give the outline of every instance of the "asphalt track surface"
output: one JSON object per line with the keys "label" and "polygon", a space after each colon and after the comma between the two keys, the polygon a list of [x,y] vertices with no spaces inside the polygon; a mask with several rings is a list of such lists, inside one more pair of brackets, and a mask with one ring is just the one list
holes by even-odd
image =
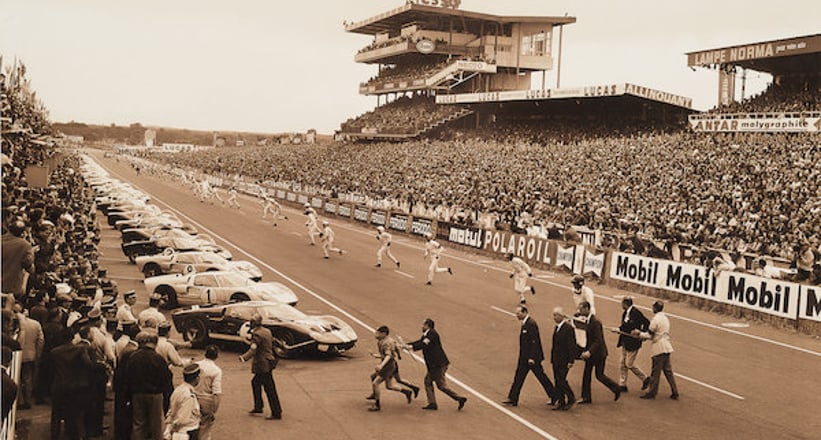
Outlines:
{"label": "asphalt track surface", "polygon": [[[343,439],[507,439],[606,439],[638,437],[653,439],[815,439],[821,437],[821,340],[755,323],[744,329],[722,326],[733,319],[669,302],[665,310],[671,317],[674,367],[681,396],[678,401],[669,400],[669,388],[663,378],[656,400],[640,400],[640,382],[631,372],[627,392],[615,403],[612,394],[593,378],[593,405],[576,406],[570,411],[550,411],[547,399],[534,377],[527,378],[517,408],[502,406],[513,378],[518,351],[519,323],[512,314],[518,302],[506,263],[447,248],[440,265],[453,267],[455,275],[437,274],[432,286],[425,286],[427,268],[421,239],[395,234],[392,251],[402,264],[397,271],[386,257],[382,268],[374,267],[378,245],[373,228],[332,217],[328,218],[336,233],[336,244],[346,252],[323,260],[320,246],[309,246],[302,213],[285,206],[289,220],[280,220],[276,228],[262,218],[258,201],[242,196],[240,210],[199,202],[186,187],[161,176],[138,175],[125,163],[91,153],[113,176],[132,183],[152,196],[152,202],[170,211],[227,247],[236,258],[255,262],[264,272],[263,279],[288,284],[300,299],[298,308],[310,314],[333,314],[347,320],[360,336],[357,346],[345,355],[328,359],[301,359],[281,361],[274,374],[283,408],[283,420],[269,421],[246,413],[252,407],[250,365],[238,362],[239,351],[224,350],[218,361],[224,371],[224,394],[214,430],[214,438]],[[369,376],[377,362],[368,353],[376,350],[372,330],[384,324],[407,342],[420,337],[422,320],[433,317],[451,363],[449,372],[450,386],[469,399],[463,411],[456,410],[456,403],[437,390],[438,411],[423,411],[425,390],[409,406],[401,394],[383,391],[381,413],[368,412]],[[531,314],[539,323],[547,361],[542,365],[552,378],[549,355],[553,325],[552,307],[574,308],[566,275],[536,269],[533,278],[538,294],[527,298]],[[118,247],[116,231],[104,231],[104,262],[113,278],[120,277],[120,291],[134,284],[139,295],[138,312],[148,299],[136,266],[126,264]],[[617,326],[621,313],[619,298],[628,292],[593,284],[599,316],[606,326]],[[425,369],[419,356],[404,355],[400,365],[403,378],[422,386]],[[608,351],[606,374],[617,381],[620,350],[616,348],[616,335],[606,331]],[[568,380],[579,398],[583,363],[577,361]],[[650,374],[650,346],[645,343],[636,363]],[[649,319],[653,298],[633,295]],[[200,350],[184,350],[182,355],[201,358]]]}

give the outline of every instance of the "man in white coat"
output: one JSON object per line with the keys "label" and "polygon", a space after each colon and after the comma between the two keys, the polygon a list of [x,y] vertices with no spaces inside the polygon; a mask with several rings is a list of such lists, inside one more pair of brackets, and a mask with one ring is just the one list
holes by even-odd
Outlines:
{"label": "man in white coat", "polygon": [[529,265],[521,258],[513,255],[513,253],[509,253],[507,256],[512,268],[512,272],[510,276],[514,281],[514,290],[519,295],[520,303],[525,305],[526,301],[524,293],[529,291],[531,294],[535,295],[535,287],[526,285],[529,277],[532,277],[532,271]]}
{"label": "man in white coat", "polygon": [[390,248],[392,240],[392,236],[390,233],[386,232],[384,226],[377,226],[377,232],[376,239],[380,242],[381,246],[377,252],[377,262],[376,267],[381,267],[383,255],[387,254],[388,257],[393,261],[397,268],[401,267],[400,266],[400,262],[391,254]]}
{"label": "man in white coat", "polygon": [[427,259],[430,257],[431,261],[428,272],[428,275],[426,285],[432,285],[433,278],[435,273],[447,272],[453,275],[452,267],[440,268],[439,266],[439,262],[443,247],[438,242],[434,240],[432,232],[426,235],[428,241],[425,246],[424,258]]}
{"label": "man in white coat", "polygon": [[647,332],[641,332],[637,329],[631,333],[642,338],[651,340],[652,366],[651,378],[648,391],[639,397],[643,399],[654,399],[658,391],[661,373],[663,372],[668,383],[671,389],[671,399],[677,400],[679,396],[674,374],[671,367],[670,355],[674,351],[670,339],[670,322],[663,310],[665,304],[661,301],[656,301],[652,308],[655,315],[650,322]]}

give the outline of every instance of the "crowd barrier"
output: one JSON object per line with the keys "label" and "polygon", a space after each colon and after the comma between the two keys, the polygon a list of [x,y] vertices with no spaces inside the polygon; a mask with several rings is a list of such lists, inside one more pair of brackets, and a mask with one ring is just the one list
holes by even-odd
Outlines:
{"label": "crowd barrier", "polygon": [[[504,231],[483,229],[369,207],[362,204],[282,189],[267,188],[267,195],[301,207],[307,202],[320,213],[375,227],[382,226],[392,231],[421,237],[431,232],[441,242],[467,249],[502,260],[506,254],[513,253],[536,267],[592,276],[607,282],[616,282],[628,289],[659,294],[664,297],[674,296],[706,300],[713,303],[732,307],[743,316],[756,317],[766,315],[786,321],[797,327],[802,326],[814,333],[821,328],[821,287],[762,277],[743,272],[727,271],[718,273],[704,266],[619,252],[598,247],[592,234],[583,234],[581,244],[547,239]],[[245,184],[244,191],[251,195],[259,195],[259,185]]]}

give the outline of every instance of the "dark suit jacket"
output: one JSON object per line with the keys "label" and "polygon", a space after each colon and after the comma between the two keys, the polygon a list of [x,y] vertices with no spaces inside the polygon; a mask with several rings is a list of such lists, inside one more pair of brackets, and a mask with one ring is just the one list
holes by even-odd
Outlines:
{"label": "dark suit jacket", "polygon": [[521,328],[520,337],[519,364],[527,364],[528,360],[531,359],[538,363],[543,361],[544,357],[542,345],[540,337],[538,325],[532,317],[528,316]]}
{"label": "dark suit jacket", "polygon": [[[645,332],[649,325],[649,320],[635,306],[628,309],[630,312],[625,322],[627,310],[623,311],[621,321],[622,323],[619,328],[620,332],[629,333],[635,329]],[[631,337],[620,334],[618,340],[617,347],[623,346],[629,351],[633,351],[637,350],[641,347],[642,341],[641,339]]]}
{"label": "dark suit jacket", "polygon": [[565,322],[561,326],[558,331],[554,330],[551,353],[551,363],[558,366],[564,366],[576,360],[578,348],[576,344],[575,332],[572,326],[569,322]]}
{"label": "dark suit jacket", "polygon": [[64,393],[87,390],[91,384],[91,372],[94,364],[87,346],[75,345],[69,342],[55,348],[51,351],[50,356],[53,375],[52,388],[53,393]]}
{"label": "dark suit jacket", "polygon": [[434,329],[430,329],[427,334],[422,336],[419,340],[410,343],[414,351],[422,349],[427,369],[430,370],[443,367],[448,365],[449,361],[442,347],[439,335]]}
{"label": "dark suit jacket", "polygon": [[275,367],[277,360],[273,353],[273,337],[271,333],[267,328],[261,326],[254,329],[251,336],[252,344],[256,344],[256,348],[252,348],[242,355],[243,360],[247,360],[253,356],[252,369],[253,374],[268,373]]}
{"label": "dark suit jacket", "polygon": [[10,233],[2,234],[2,291],[19,295],[24,293],[23,278],[23,272],[24,270],[30,273],[34,271],[34,258],[33,249],[30,243],[25,239],[15,236]]}
{"label": "dark suit jacket", "polygon": [[595,315],[591,315],[588,322],[586,331],[587,341],[587,345],[586,350],[590,352],[591,356],[590,357],[591,360],[597,360],[606,358],[608,354],[603,332],[603,327],[601,322]]}

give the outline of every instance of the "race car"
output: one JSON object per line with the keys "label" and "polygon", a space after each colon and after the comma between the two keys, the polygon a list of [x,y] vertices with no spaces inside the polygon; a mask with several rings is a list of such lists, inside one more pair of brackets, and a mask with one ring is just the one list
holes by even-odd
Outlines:
{"label": "race car", "polygon": [[357,335],[349,325],[337,317],[308,315],[286,304],[263,301],[251,301],[222,305],[198,307],[175,311],[172,315],[172,320],[177,330],[195,347],[200,347],[212,340],[243,342],[247,343],[251,340],[249,322],[254,313],[259,313],[262,317],[262,325],[271,331],[274,337],[274,352],[278,357],[289,358],[301,353],[317,353],[338,354],[352,349],[357,341]]}
{"label": "race car", "polygon": [[209,251],[219,254],[224,258],[229,260],[233,258],[230,252],[214,243],[211,238],[201,234],[190,238],[170,237],[154,238],[144,241],[136,241],[122,244],[122,249],[124,253],[128,258],[130,262],[135,263],[138,256],[159,254],[169,248],[175,251]]}
{"label": "race car", "polygon": [[128,228],[121,231],[121,238],[123,243],[128,243],[136,241],[146,241],[155,238],[169,237],[190,238],[198,234],[196,229],[189,225],[185,225],[181,228],[167,226],[156,226],[145,228]]}
{"label": "race car", "polygon": [[144,284],[149,292],[160,294],[163,308],[174,308],[180,305],[193,304],[213,304],[254,300],[271,301],[292,305],[296,305],[298,299],[292,290],[283,284],[275,282],[257,282],[250,279],[246,273],[231,271],[215,271],[198,273],[192,270],[187,273],[163,275],[146,278]]}
{"label": "race car", "polygon": [[255,281],[261,280],[262,272],[256,265],[247,261],[230,261],[212,252],[201,251],[177,252],[169,248],[160,254],[135,257],[135,262],[139,270],[147,277],[151,277],[165,274],[190,272],[189,265],[197,272],[216,271],[233,271],[242,272]]}

